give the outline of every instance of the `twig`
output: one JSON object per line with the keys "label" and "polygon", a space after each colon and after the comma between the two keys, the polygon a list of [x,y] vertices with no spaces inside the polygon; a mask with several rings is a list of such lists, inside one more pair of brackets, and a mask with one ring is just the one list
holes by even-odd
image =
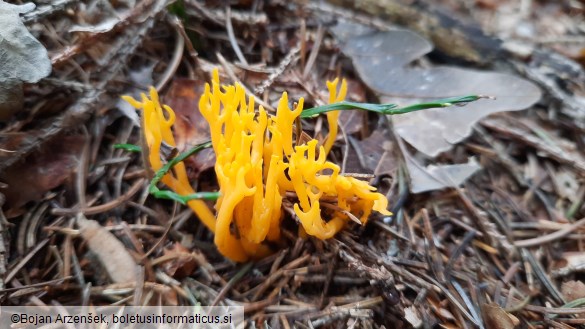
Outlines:
{"label": "twig", "polygon": [[74,208],[69,209],[61,208],[53,208],[51,211],[52,214],[61,216],[66,215],[72,215],[80,212],[86,215],[93,215],[101,213],[107,211],[111,210],[123,204],[131,198],[144,186],[144,179],[139,179],[131,186],[125,194],[120,197],[116,199],[98,206],[90,207],[84,209]]}
{"label": "twig", "polygon": [[175,47],[173,52],[173,56],[159,80],[155,87],[157,91],[162,90],[168,83],[175,74],[181,62],[181,60],[185,46],[185,39],[182,35],[178,26],[174,25],[176,33],[175,34]]}
{"label": "twig", "polygon": [[559,239],[569,234],[578,228],[585,224],[585,217],[576,222],[565,227],[555,232],[542,236],[525,240],[515,241],[514,244],[517,247],[523,247],[521,248],[528,247],[537,246],[546,243]]}
{"label": "twig", "polygon": [[322,25],[319,25],[317,32],[317,36],[314,43],[306,65],[303,70],[302,77],[305,81],[314,64],[318,54],[323,38],[325,30],[324,29]]}
{"label": "twig", "polygon": [[[246,94],[250,96],[250,97],[254,97],[252,93],[249,90],[237,77],[231,68],[230,65],[220,53],[216,53],[216,55],[220,63],[223,67],[224,68],[226,73],[230,78],[232,81],[237,83],[241,85],[244,89]],[[276,109],[269,104],[265,102],[260,98],[255,98],[256,102],[261,105],[267,110],[268,110],[273,113],[276,113]]]}
{"label": "twig", "polygon": [[230,43],[236,55],[240,61],[242,63],[248,67],[248,63],[243,54],[239,46],[234,33],[232,24],[231,19],[231,7],[228,5],[226,8],[226,27]]}
{"label": "twig", "polygon": [[263,81],[260,85],[254,88],[254,94],[259,95],[263,94],[267,88],[271,86],[277,78],[285,72],[287,68],[296,63],[301,47],[300,43],[299,43],[289,51],[279,64],[275,71],[269,75],[267,79]]}

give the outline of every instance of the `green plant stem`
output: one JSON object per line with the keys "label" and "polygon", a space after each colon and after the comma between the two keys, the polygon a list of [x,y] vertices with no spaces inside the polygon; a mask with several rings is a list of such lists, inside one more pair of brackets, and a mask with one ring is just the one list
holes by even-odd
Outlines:
{"label": "green plant stem", "polygon": [[159,170],[155,174],[149,185],[149,193],[158,198],[173,200],[185,205],[188,201],[196,199],[212,200],[216,200],[220,197],[220,192],[200,192],[187,195],[180,195],[172,191],[166,190],[162,191],[157,186],[158,182],[177,164],[183,161],[190,156],[202,150],[211,146],[211,142],[206,142],[196,146],[172,159]]}

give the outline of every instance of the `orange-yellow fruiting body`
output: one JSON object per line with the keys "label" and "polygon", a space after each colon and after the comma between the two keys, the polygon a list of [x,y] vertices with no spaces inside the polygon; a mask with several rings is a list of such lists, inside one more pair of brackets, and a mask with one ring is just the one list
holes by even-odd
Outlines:
{"label": "orange-yellow fruiting body", "polygon": [[[338,129],[338,125],[339,111],[331,111],[326,113],[329,127],[329,134],[323,146],[326,154],[328,154],[332,147],[334,143],[337,136]],[[340,89],[338,94],[337,91],[338,77],[333,81],[328,81],[327,85],[329,92],[329,102],[330,104],[343,101],[345,99],[347,91],[347,84],[345,79],[343,78]]]}
{"label": "orange-yellow fruiting body", "polygon": [[[282,203],[286,192],[294,192],[299,200],[292,206],[305,232],[320,239],[329,239],[341,230],[352,217],[365,224],[373,209],[388,216],[387,199],[366,182],[340,175],[340,167],[326,160],[337,135],[337,111],[327,113],[330,133],[323,146],[318,146],[318,141],[314,139],[300,145],[294,145],[293,124],[303,110],[302,97],[294,109],[290,109],[286,91],[279,100],[276,116],[270,117],[261,105],[256,112],[254,97],[247,98],[241,85],[220,86],[219,75],[216,69],[213,73],[211,85],[207,84],[199,103],[199,110],[210,126],[211,139],[216,158],[215,170],[221,194],[215,205],[216,213],[215,218],[202,201],[192,200],[189,205],[199,217],[215,234],[215,243],[221,253],[232,260],[240,262],[263,257],[272,253],[264,241],[278,241],[280,237],[280,223],[283,216]],[[153,88],[149,99],[143,95],[141,102],[125,97],[134,107],[144,109],[143,122],[144,132],[150,152],[150,162],[155,171],[163,166],[159,154],[162,141],[175,146],[171,128],[175,118],[172,110],[166,106],[160,107],[156,93]],[[174,175],[169,173],[161,180],[178,194],[194,193],[187,180],[184,166],[181,162],[173,170]],[[347,85],[344,79],[337,93],[338,79],[327,83],[330,94],[330,103],[342,101],[347,91]],[[323,206],[325,200],[331,204]]]}
{"label": "orange-yellow fruiting body", "polygon": [[[175,120],[175,115],[171,108],[165,105],[161,107],[156,89],[150,88],[150,100],[145,94],[141,94],[142,103],[129,96],[123,96],[121,97],[137,109],[142,109],[142,127],[146,143],[149,150],[149,160],[151,168],[156,172],[162,168],[163,164],[160,155],[160,150],[162,141],[171,146],[176,146],[171,127]],[[188,180],[184,163],[179,163],[168,173],[160,180],[166,185],[175,192],[180,195],[186,195],[195,193]],[[189,200],[188,205],[200,219],[211,231],[215,231],[215,216],[203,200]],[[166,112],[168,118],[164,117]]]}

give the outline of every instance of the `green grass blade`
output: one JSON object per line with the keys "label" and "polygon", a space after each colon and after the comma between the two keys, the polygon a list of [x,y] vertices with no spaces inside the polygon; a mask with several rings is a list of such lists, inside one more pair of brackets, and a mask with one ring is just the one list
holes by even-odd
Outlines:
{"label": "green grass blade", "polygon": [[151,191],[151,194],[157,198],[162,199],[166,199],[175,201],[180,203],[184,205],[186,204],[191,200],[199,199],[216,201],[219,198],[220,194],[219,192],[199,192],[183,196],[169,190],[160,190],[156,187],[156,191]]}
{"label": "green grass blade", "polygon": [[140,146],[132,144],[114,144],[114,149],[122,149],[129,152],[134,152],[139,153],[142,151]]}
{"label": "green grass blade", "polygon": [[383,104],[361,103],[343,101],[337,103],[329,104],[312,108],[306,109],[301,113],[300,118],[309,118],[314,117],[320,114],[332,111],[339,110],[352,110],[356,109],[369,111],[381,113],[388,111],[397,107],[397,104]]}
{"label": "green grass blade", "polygon": [[374,112],[382,114],[391,115],[401,114],[428,109],[433,108],[442,108],[457,105],[462,106],[470,102],[472,102],[482,98],[487,98],[486,96],[472,95],[467,96],[446,98],[430,102],[416,104],[400,108],[395,104],[390,103],[386,104],[360,103],[343,101],[341,102],[325,105],[307,109],[302,112],[300,116],[302,118],[310,118],[326,112],[338,110],[354,110],[354,109]]}
{"label": "green grass blade", "polygon": [[467,96],[455,97],[442,99],[430,102],[425,103],[421,103],[408,106],[401,108],[391,110],[384,114],[392,115],[401,114],[434,108],[440,108],[449,107],[454,105],[463,106],[471,102],[476,101],[482,98],[486,98],[484,96],[472,95]]}

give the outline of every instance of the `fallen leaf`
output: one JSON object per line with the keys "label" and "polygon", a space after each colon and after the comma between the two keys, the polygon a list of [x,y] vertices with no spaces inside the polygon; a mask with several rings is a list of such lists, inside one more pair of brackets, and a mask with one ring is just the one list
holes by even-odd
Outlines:
{"label": "fallen leaf", "polygon": [[[397,168],[399,163],[392,155],[390,151],[392,143],[387,136],[387,131],[383,130],[376,130],[368,137],[359,142],[364,160],[365,167],[368,171],[377,175],[386,174],[392,174]],[[351,111],[355,113],[359,111]]]}
{"label": "fallen leaf", "polygon": [[19,208],[29,201],[41,199],[44,193],[60,185],[69,178],[78,165],[78,160],[85,142],[85,138],[80,135],[71,135],[67,136],[59,136],[48,142],[40,150],[29,155],[20,162],[18,162],[3,171],[0,175],[0,180],[8,186],[0,191],[6,196],[6,206],[11,209]]}
{"label": "fallen leaf", "polygon": [[360,111],[340,111],[339,118],[338,117],[339,124],[344,130],[346,134],[350,135],[358,133],[362,130],[364,123],[363,124],[364,113]]}
{"label": "fallen leaf", "polygon": [[174,127],[174,134],[178,149],[183,150],[210,140],[210,129],[208,124],[199,111],[199,99],[204,90],[205,81],[188,79],[175,79],[164,98],[164,103],[171,107],[175,113],[176,119]]}
{"label": "fallen leaf", "polygon": [[460,185],[481,168],[473,156],[467,163],[437,166],[432,164],[425,167],[410,155],[405,157],[410,176],[411,193],[419,193],[441,189],[447,187],[456,187]]}
{"label": "fallen leaf", "polygon": [[410,177],[410,188],[412,193],[420,193],[430,191],[439,190],[446,187],[456,187],[460,185],[472,175],[482,168],[472,156],[467,163],[437,166],[432,164],[426,167],[418,160],[413,157],[402,143],[400,147],[406,163]]}
{"label": "fallen leaf", "polygon": [[[186,79],[175,79],[164,99],[166,104],[172,108],[175,113],[176,119],[174,126],[174,133],[177,149],[181,152],[185,151],[197,145],[210,140],[210,132],[208,124],[199,111],[199,98],[204,89],[205,81]],[[195,178],[202,172],[215,166],[215,155],[212,149],[205,149],[184,161],[191,178]]]}
{"label": "fallen leaf", "polygon": [[467,95],[491,95],[497,100],[479,100],[461,108],[434,109],[393,116],[394,126],[398,134],[418,150],[432,157],[448,150],[471,133],[473,124],[482,118],[494,112],[526,109],[542,97],[539,88],[530,82],[512,75],[500,73],[479,71],[445,66],[425,68],[413,68],[406,65],[431,51],[431,45],[427,40],[410,31],[401,30],[382,32],[377,31],[358,34],[354,23],[348,33],[345,28],[336,28],[332,29],[341,41],[341,47],[345,54],[351,58],[354,66],[364,82],[380,96],[382,102],[395,103],[403,105],[443,98]]}
{"label": "fallen leaf", "polygon": [[[420,100],[450,97],[449,95],[464,95],[477,94],[493,96],[496,100],[488,99],[482,99],[462,107],[455,107],[444,109],[431,109],[391,117],[395,128],[399,135],[420,151],[432,157],[449,150],[457,143],[469,136],[475,123],[492,113],[503,111],[522,110],[536,103],[540,98],[540,90],[532,83],[517,77],[502,73],[486,72],[450,67],[435,67],[428,70],[414,69],[405,69],[399,74],[400,78],[387,80],[387,84],[408,84],[412,87],[411,94],[414,98],[410,101],[416,102]],[[405,94],[408,88],[386,88],[385,94]],[[383,96],[381,102],[394,102],[405,103],[398,98]]]}
{"label": "fallen leaf", "polygon": [[[445,109],[432,109],[399,115],[391,116],[397,134],[420,152],[432,157],[449,150],[456,144],[471,134],[473,125],[482,118],[492,113],[500,111],[520,110],[530,106],[540,99],[541,93],[537,86],[523,79],[503,73],[485,72],[445,66],[424,68],[416,68],[408,65],[433,49],[431,43],[413,32],[405,30],[378,31],[352,23],[341,22],[331,30],[338,39],[343,52],[352,59],[353,65],[361,78],[380,98],[382,103],[396,103],[402,106],[419,102],[465,95],[487,95],[495,97],[495,101],[484,99],[468,104],[464,107],[453,107]],[[410,175],[412,192],[416,193],[458,186],[481,167],[473,159],[466,164],[437,165],[425,166],[413,157],[405,154],[407,167]]]}
{"label": "fallen leaf", "polygon": [[182,279],[192,274],[197,267],[197,263],[195,259],[189,250],[180,243],[174,243],[171,249],[164,249],[164,255],[168,256],[173,258],[161,266],[167,274],[177,279]]}
{"label": "fallen leaf", "polygon": [[122,243],[110,232],[104,228],[96,221],[87,219],[81,214],[77,219],[77,224],[79,227],[81,236],[86,240],[89,249],[98,259],[108,274],[113,283],[124,283],[135,282],[138,271],[138,267],[134,259]]}

